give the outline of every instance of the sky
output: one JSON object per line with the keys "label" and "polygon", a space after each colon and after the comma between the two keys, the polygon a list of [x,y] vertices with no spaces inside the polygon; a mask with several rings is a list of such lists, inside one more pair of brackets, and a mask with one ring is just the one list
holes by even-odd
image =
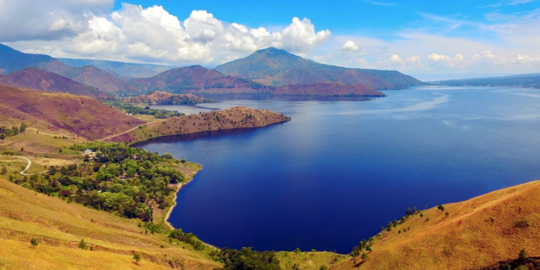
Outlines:
{"label": "sky", "polygon": [[95,59],[180,66],[199,64],[211,67],[248,55],[261,48],[276,47],[318,62],[354,68],[384,69],[395,70],[426,80],[479,77],[514,74],[540,73],[540,0],[450,1],[395,1],[351,0],[323,1],[280,0],[266,1],[226,1],[208,0],[186,1],[131,0],[126,2],[111,0],[0,0],[0,42],[27,53],[43,53],[55,57]]}

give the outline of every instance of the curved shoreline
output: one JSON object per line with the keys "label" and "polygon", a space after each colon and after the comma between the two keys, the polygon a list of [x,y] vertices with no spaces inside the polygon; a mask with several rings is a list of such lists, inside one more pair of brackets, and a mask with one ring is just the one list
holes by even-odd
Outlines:
{"label": "curved shoreline", "polygon": [[177,202],[176,202],[178,194],[184,186],[188,184],[193,181],[194,178],[204,167],[201,165],[200,169],[194,173],[192,177],[187,181],[184,183],[179,183],[179,186],[176,191],[174,195],[174,202],[173,204],[169,209],[164,217],[164,220],[165,222],[171,229],[176,230],[176,229],[169,221],[170,216],[174,208],[177,204]]}

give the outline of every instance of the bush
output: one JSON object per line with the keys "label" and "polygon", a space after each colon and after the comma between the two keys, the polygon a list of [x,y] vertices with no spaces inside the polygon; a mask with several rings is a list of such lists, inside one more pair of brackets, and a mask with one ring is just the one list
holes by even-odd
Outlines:
{"label": "bush", "polygon": [[362,260],[364,260],[368,258],[368,255],[365,253],[363,253],[361,257]]}
{"label": "bush", "polygon": [[523,228],[530,227],[530,222],[528,220],[524,219],[521,220],[517,221],[516,220],[514,227],[517,228]]}
{"label": "bush", "polygon": [[80,240],[78,247],[81,249],[86,250],[88,248],[86,243],[83,238],[82,240],[81,238],[81,242]]}
{"label": "bush", "polygon": [[527,253],[525,249],[522,249],[519,254],[519,258],[520,260],[524,260],[528,258],[528,257]]}
{"label": "bush", "polygon": [[36,238],[32,238],[30,242],[33,248],[37,247],[38,243],[37,239]]}

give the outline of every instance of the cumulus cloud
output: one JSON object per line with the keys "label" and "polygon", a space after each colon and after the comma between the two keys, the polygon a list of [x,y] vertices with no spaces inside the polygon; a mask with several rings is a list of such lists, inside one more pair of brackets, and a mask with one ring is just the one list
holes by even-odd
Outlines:
{"label": "cumulus cloud", "polygon": [[[59,29],[70,29],[70,35],[54,36],[48,41],[25,41],[19,37],[18,41],[9,44],[16,48],[30,52],[51,54],[58,57],[104,58],[110,60],[133,61],[174,64],[179,65],[194,63],[207,64],[217,64],[243,56],[256,50],[268,47],[277,47],[299,54],[304,54],[327,40],[332,33],[328,30],[316,32],[313,23],[308,19],[293,18],[290,25],[279,31],[270,32],[264,27],[252,28],[236,23],[228,23],[215,18],[212,13],[202,10],[195,10],[183,21],[168,12],[161,6],[154,6],[146,8],[137,5],[123,4],[121,9],[108,14],[100,14],[86,11],[76,23],[68,24],[69,20],[51,23],[49,27],[53,26]],[[106,0],[85,0],[90,3],[103,4]],[[31,34],[27,39],[33,39]]]}
{"label": "cumulus cloud", "polygon": [[114,0],[81,0],[77,1],[65,0],[52,0],[44,1],[22,0],[0,0],[0,42],[41,39],[47,40],[56,39],[67,36],[72,36],[86,29],[91,18],[91,14],[103,14],[112,8],[114,4]]}
{"label": "cumulus cloud", "polygon": [[358,45],[353,41],[349,40],[341,47],[342,52],[343,51],[358,51],[359,49]]}

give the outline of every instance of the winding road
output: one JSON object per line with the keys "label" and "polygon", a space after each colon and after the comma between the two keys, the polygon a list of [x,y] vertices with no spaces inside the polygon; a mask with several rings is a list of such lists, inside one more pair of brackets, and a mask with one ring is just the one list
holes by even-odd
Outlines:
{"label": "winding road", "polygon": [[[28,163],[28,164],[25,169],[20,172],[20,174],[26,176],[30,176],[38,173],[26,174],[25,172],[31,167],[32,163],[33,162],[29,159],[25,157],[15,157],[18,158],[23,159],[27,161]],[[43,173],[48,171],[44,171],[43,172],[39,172],[39,173]]]}

